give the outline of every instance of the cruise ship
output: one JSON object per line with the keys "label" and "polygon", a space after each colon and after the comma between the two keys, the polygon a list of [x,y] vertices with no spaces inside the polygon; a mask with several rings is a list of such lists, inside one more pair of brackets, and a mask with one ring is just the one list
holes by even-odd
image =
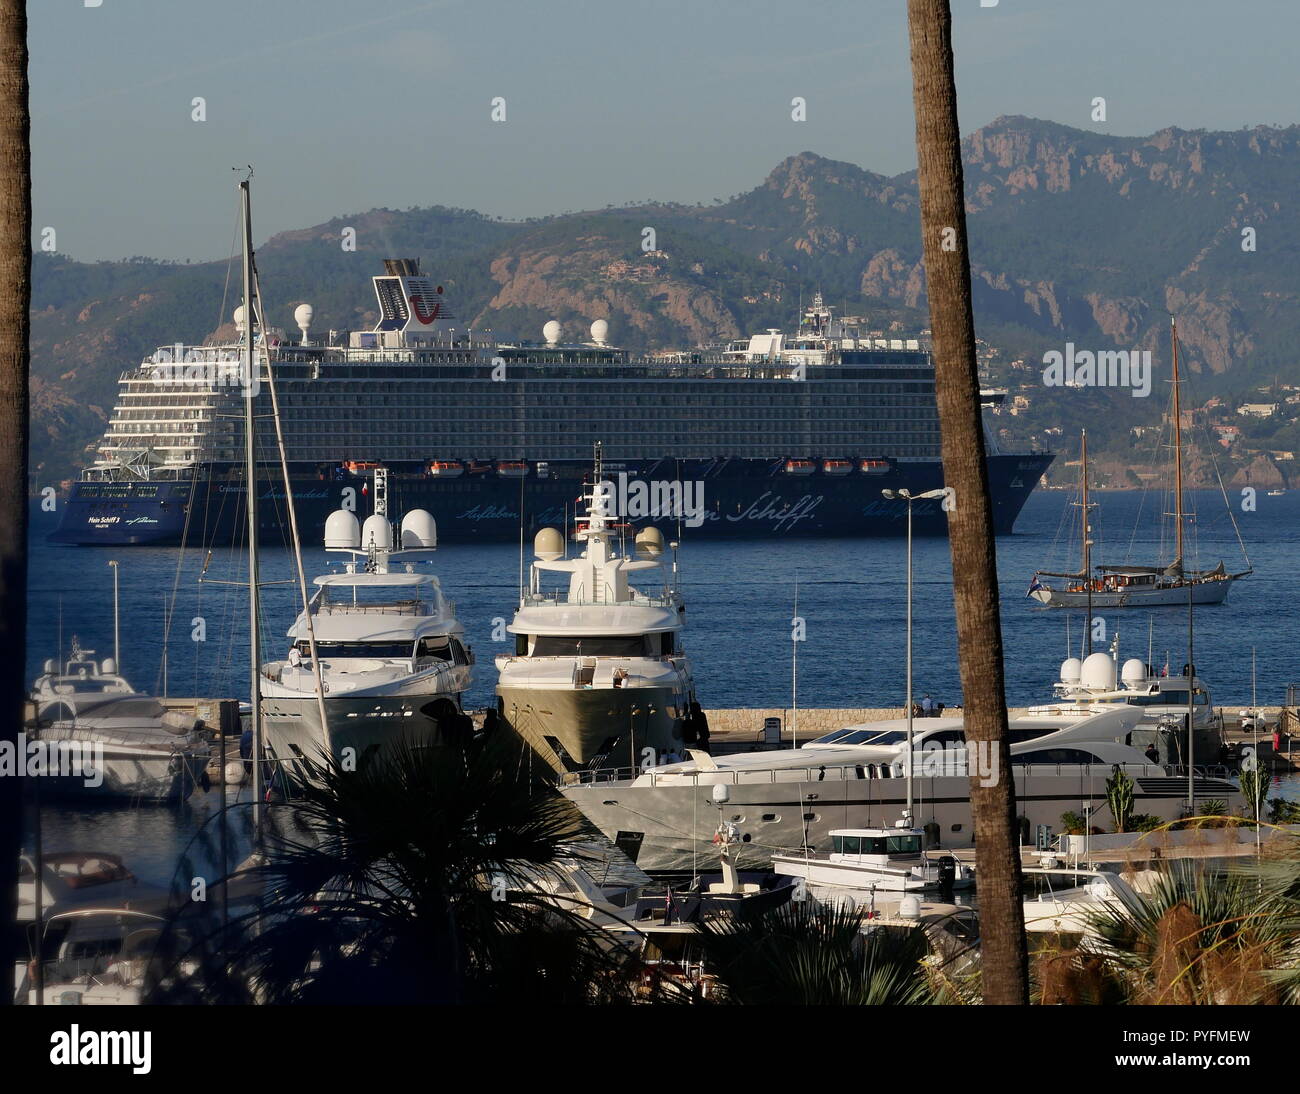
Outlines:
{"label": "cruise ship", "polygon": [[[300,304],[293,315],[301,337],[270,329],[261,333],[274,376],[298,521],[304,538],[322,535],[328,515],[341,507],[361,512],[376,468],[386,468],[392,504],[433,514],[442,542],[507,540],[551,526],[567,527],[595,444],[603,441],[606,471],[622,497],[651,497],[655,505],[640,516],[667,522],[676,537],[900,536],[906,531],[907,502],[882,492],[920,494],[943,485],[933,362],[923,341],[866,334],[815,298],[792,336],[775,329],[715,348],[637,355],[610,343],[607,322],[593,321],[587,341],[563,341],[559,322],[547,322],[541,342],[507,341],[457,320],[448,294],[411,259],[388,259],[373,281],[380,317],[373,328],[311,337],[312,307]],[[241,347],[233,343],[162,346],[120,378],[117,402],[94,460],[72,485],[52,541],[67,544],[213,546],[235,542],[244,535]],[[988,473],[997,531],[1007,533],[1054,456],[1047,452],[1000,453],[988,436]],[[275,449],[266,448],[257,482],[264,542],[284,542],[284,487]],[[914,504],[915,532],[946,535],[946,516],[936,500]],[[266,383],[255,388],[258,414],[272,413]]]}

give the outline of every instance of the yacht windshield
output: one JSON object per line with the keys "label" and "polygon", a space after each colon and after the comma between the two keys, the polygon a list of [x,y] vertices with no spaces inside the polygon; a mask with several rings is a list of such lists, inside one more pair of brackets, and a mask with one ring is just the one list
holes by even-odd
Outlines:
{"label": "yacht windshield", "polygon": [[832,835],[832,849],[834,853],[854,855],[861,854],[919,854],[921,850],[921,836],[914,834],[901,834],[884,836],[856,836]]}
{"label": "yacht windshield", "polygon": [[346,614],[352,612],[391,612],[401,614],[421,614],[429,607],[427,600],[420,595],[420,586],[375,584],[360,586],[324,586],[317,608],[318,612],[326,614]]}
{"label": "yacht windshield", "polygon": [[[412,658],[413,644],[410,640],[394,642],[371,642],[365,641],[343,642],[317,641],[316,646],[318,654],[322,659],[333,658],[361,658],[406,659]],[[298,646],[304,657],[311,655],[308,642],[301,642]]]}
{"label": "yacht windshield", "polygon": [[[1179,706],[1186,707],[1188,703],[1188,693],[1185,689],[1180,691],[1161,691],[1154,695],[1137,695],[1128,697],[1127,702],[1132,705],[1161,706]],[[1203,691],[1197,690],[1193,694],[1193,704],[1198,705],[1203,705],[1207,703],[1207,696]]]}
{"label": "yacht windshield", "polygon": [[535,640],[533,656],[591,656],[640,657],[646,654],[646,643],[644,635],[620,636],[593,636],[575,637],[538,635]]}

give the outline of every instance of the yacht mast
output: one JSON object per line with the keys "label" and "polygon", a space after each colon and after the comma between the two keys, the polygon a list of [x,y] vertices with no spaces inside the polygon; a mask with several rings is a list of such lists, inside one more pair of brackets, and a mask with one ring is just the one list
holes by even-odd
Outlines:
{"label": "yacht mast", "polygon": [[249,622],[251,728],[253,733],[253,785],[252,806],[255,843],[260,842],[261,826],[261,807],[263,794],[261,760],[263,743],[261,714],[258,533],[255,432],[255,399],[257,380],[254,347],[252,291],[252,235],[249,179],[244,179],[240,184],[243,235],[242,264],[245,358],[246,371],[244,377],[245,489],[247,504],[248,538]]}
{"label": "yacht mast", "polygon": [[1176,320],[1171,316],[1173,407],[1173,430],[1175,461],[1175,490],[1176,550],[1175,557],[1181,570],[1183,557],[1184,511],[1183,486],[1183,471],[1181,426],[1180,380],[1178,358],[1178,345],[1176,331]]}
{"label": "yacht mast", "polygon": [[1087,444],[1086,437],[1086,428],[1081,433],[1082,485],[1082,552],[1081,556],[1084,580],[1087,593],[1087,602],[1085,626],[1085,638],[1087,655],[1092,653],[1092,639],[1093,617],[1091,567],[1090,556],[1090,521]]}

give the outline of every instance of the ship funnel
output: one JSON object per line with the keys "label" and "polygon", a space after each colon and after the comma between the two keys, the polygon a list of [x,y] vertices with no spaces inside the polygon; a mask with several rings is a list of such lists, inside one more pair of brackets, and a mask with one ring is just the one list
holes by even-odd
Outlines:
{"label": "ship funnel", "polygon": [[655,527],[646,527],[637,533],[635,540],[636,555],[643,560],[651,560],[659,558],[664,552],[664,541],[662,533]]}
{"label": "ship funnel", "polygon": [[387,519],[379,514],[373,514],[365,520],[362,528],[361,545],[363,549],[392,550],[392,529]]}
{"label": "ship funnel", "polygon": [[558,559],[563,555],[564,547],[563,537],[559,530],[549,527],[541,529],[536,535],[534,542],[534,551],[537,558],[543,561],[552,561]]}
{"label": "ship funnel", "polygon": [[407,513],[403,519],[401,527],[401,544],[403,549],[435,549],[437,544],[436,522],[430,513],[422,509],[416,509]]}
{"label": "ship funnel", "polygon": [[356,515],[349,510],[339,509],[331,514],[326,520],[324,541],[326,549],[358,549],[360,541],[360,526]]}

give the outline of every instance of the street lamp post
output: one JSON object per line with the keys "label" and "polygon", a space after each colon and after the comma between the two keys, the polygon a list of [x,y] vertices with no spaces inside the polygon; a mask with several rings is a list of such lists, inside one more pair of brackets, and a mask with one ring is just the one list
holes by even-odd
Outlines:
{"label": "street lamp post", "polygon": [[119,564],[117,560],[109,560],[108,565],[113,569],[114,615],[114,655],[115,671],[121,674],[120,651],[119,598]]}
{"label": "street lamp post", "polygon": [[913,609],[913,502],[946,496],[946,488],[940,488],[915,495],[905,488],[897,491],[888,489],[882,490],[882,496],[889,500],[900,499],[907,503],[907,551],[906,638],[906,677],[907,759],[906,774],[907,778],[905,820],[908,826],[912,826],[913,800],[912,768],[914,756],[913,749],[913,659],[912,655]]}

